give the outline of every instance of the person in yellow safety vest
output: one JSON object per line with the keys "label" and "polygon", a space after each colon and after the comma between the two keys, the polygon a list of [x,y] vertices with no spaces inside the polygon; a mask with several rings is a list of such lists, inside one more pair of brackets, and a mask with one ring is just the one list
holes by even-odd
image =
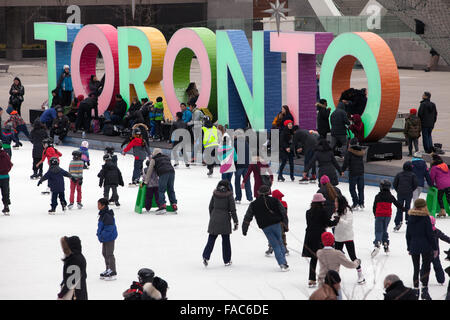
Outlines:
{"label": "person in yellow safety vest", "polygon": [[205,155],[210,155],[211,157],[210,159],[209,156],[206,160],[208,170],[207,177],[212,177],[214,167],[215,163],[216,151],[219,145],[218,141],[219,141],[218,133],[217,128],[213,125],[211,120],[207,119],[204,124],[202,128],[203,136],[203,146],[205,150]]}

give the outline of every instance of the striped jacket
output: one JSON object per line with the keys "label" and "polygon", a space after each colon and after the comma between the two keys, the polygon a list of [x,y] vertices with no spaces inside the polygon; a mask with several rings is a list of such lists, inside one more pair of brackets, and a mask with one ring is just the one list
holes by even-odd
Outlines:
{"label": "striped jacket", "polygon": [[69,169],[69,173],[75,178],[80,179],[78,178],[83,178],[83,173],[84,161],[82,160],[73,160],[70,162]]}

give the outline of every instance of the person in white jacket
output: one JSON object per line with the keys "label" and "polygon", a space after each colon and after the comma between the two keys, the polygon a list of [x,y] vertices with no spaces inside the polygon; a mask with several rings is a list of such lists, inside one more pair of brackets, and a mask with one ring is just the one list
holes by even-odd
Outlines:
{"label": "person in white jacket", "polygon": [[[339,217],[339,221],[334,229],[335,245],[335,249],[343,251],[344,244],[351,260],[354,261],[357,259],[355,251],[354,239],[353,224],[353,214],[351,208],[348,203],[345,197],[341,195],[336,198],[335,203],[335,213],[333,214],[333,218]],[[365,281],[360,264],[357,268],[358,280],[358,284],[362,284],[366,282]]]}

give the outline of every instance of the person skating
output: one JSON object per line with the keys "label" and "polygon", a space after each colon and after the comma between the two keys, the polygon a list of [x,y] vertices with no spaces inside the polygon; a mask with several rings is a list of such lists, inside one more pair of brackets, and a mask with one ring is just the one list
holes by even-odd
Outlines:
{"label": "person skating", "polygon": [[330,218],[335,211],[336,199],[340,196],[342,196],[342,193],[338,187],[332,185],[328,176],[324,175],[320,178],[320,187],[317,191],[317,193],[320,193],[326,198],[325,207],[329,216]]}
{"label": "person skating", "polygon": [[[418,187],[418,181],[416,176],[413,172],[413,166],[411,161],[406,161],[403,166],[403,171],[397,174],[394,179],[393,184],[394,189],[397,193],[397,201],[403,206],[405,213],[405,217],[406,225],[408,222],[408,212],[410,208],[414,190]],[[394,231],[398,231],[401,227],[403,220],[403,210],[398,209],[394,220],[395,224]]]}
{"label": "person skating", "polygon": [[[302,129],[299,129],[295,131],[293,138],[293,144],[291,148],[299,153],[303,151],[304,153],[304,167],[306,167],[309,163],[313,157],[318,144],[319,138],[314,131]],[[315,162],[310,165],[311,171],[311,178],[308,177],[308,171],[306,174],[298,183],[309,183],[307,182],[315,183],[317,178],[316,177],[316,167]]]}
{"label": "person skating", "polygon": [[217,149],[219,145],[219,138],[217,128],[213,125],[211,119],[207,118],[202,128],[203,136],[204,160],[207,164],[208,174],[207,172],[208,177],[212,177],[213,172],[216,161],[217,153]]}
{"label": "person skating", "polygon": [[[438,249],[437,244],[434,238],[431,221],[430,220],[426,202],[425,200],[419,198],[414,203],[414,208],[409,211],[410,218],[407,227],[406,233],[407,251],[411,256],[414,268],[413,279],[414,289],[419,290],[419,271],[420,273],[420,280],[422,284],[421,295],[421,300],[431,300],[428,290],[429,275],[433,258],[438,256]],[[422,259],[422,266],[420,266],[420,256]]]}
{"label": "person skating", "polygon": [[59,161],[57,157],[52,157],[49,162],[50,168],[39,181],[37,185],[39,186],[43,181],[48,180],[48,185],[52,194],[51,201],[51,207],[48,213],[50,214],[54,214],[57,206],[57,199],[59,198],[63,211],[65,211],[67,204],[64,193],[65,188],[64,177],[72,179],[73,177],[71,174],[59,167]]}
{"label": "person skating", "polygon": [[[23,119],[18,113],[16,110],[12,110],[10,114],[10,118],[4,123],[5,125],[10,123],[17,138],[18,141],[19,139],[19,133],[22,132],[29,140],[30,136],[30,135],[24,120]],[[14,146],[12,147],[17,148],[23,145],[19,142],[16,142]]]}
{"label": "person skating", "polygon": [[334,187],[339,184],[338,177],[336,171],[338,171],[340,176],[342,172],[341,168],[337,162],[330,146],[326,140],[320,139],[317,147],[312,158],[311,159],[304,169],[303,174],[304,179],[308,171],[312,168],[313,165],[317,160],[319,169],[318,170],[318,178],[320,179],[323,175],[327,175]]}
{"label": "person skating", "polygon": [[82,154],[81,160],[82,159],[84,163],[84,169],[89,169],[90,164],[89,149],[89,142],[84,140],[81,144],[80,149],[79,149]]}
{"label": "person skating", "polygon": [[317,286],[316,277],[317,258],[316,254],[318,249],[322,248],[321,235],[325,232],[327,227],[335,226],[339,222],[339,218],[332,220],[330,219],[330,215],[325,206],[326,198],[320,193],[316,193],[313,197],[310,209],[307,210],[306,215],[306,223],[307,225],[303,244],[302,257],[306,257],[310,258],[309,271],[309,279],[308,284],[309,288]]}
{"label": "person skating", "polygon": [[271,187],[273,183],[273,175],[269,165],[266,160],[262,157],[257,156],[253,159],[255,163],[251,163],[248,168],[247,172],[244,177],[241,184],[241,189],[244,189],[247,182],[250,178],[250,176],[253,172],[254,184],[254,197],[257,198],[258,196],[259,189],[262,185],[266,185]]}
{"label": "person skating", "polygon": [[[273,191],[272,192],[272,197],[278,199],[286,210],[286,216],[288,213],[288,207],[287,202],[282,200],[284,196],[282,192],[277,189]],[[282,236],[283,243],[285,248],[286,255],[289,255],[289,251],[287,247],[286,232],[288,232],[288,228],[281,222]],[[268,244],[268,250],[265,252],[266,256],[270,256],[273,252],[273,248],[269,242]]]}
{"label": "person skating", "polygon": [[330,117],[331,131],[331,149],[335,154],[339,156],[343,156],[343,153],[338,149],[344,148],[346,151],[347,145],[347,128],[350,124],[347,114],[346,110],[346,106],[349,102],[346,100],[341,100],[338,104],[335,110],[331,113]]}
{"label": "person skating", "polygon": [[[238,158],[235,164],[236,169],[235,176],[235,196],[236,204],[240,204],[242,198],[241,181],[241,177],[244,178],[247,173],[250,163],[250,152],[249,141],[245,136],[245,132],[241,129],[237,129],[234,133],[234,146]],[[248,179],[244,184],[246,197],[249,203],[253,201],[253,197],[250,180]]]}
{"label": "person skating", "polygon": [[364,164],[364,158],[365,150],[361,148],[356,138],[350,139],[350,145],[346,154],[344,158],[344,162],[342,168],[342,172],[345,172],[348,168],[349,172],[349,189],[352,199],[352,210],[356,210],[358,209],[364,210],[364,171],[365,171]]}
{"label": "person skating", "polygon": [[142,174],[144,160],[150,155],[150,151],[146,142],[142,137],[142,133],[141,129],[137,128],[133,130],[133,137],[132,139],[123,150],[122,153],[124,155],[133,148],[133,154],[135,159],[134,162],[134,166],[132,178],[132,182],[128,185],[135,186],[139,185],[139,181]]}
{"label": "person skating", "polygon": [[436,243],[438,253],[435,257],[434,255],[432,262],[435,273],[436,279],[439,284],[443,285],[445,280],[445,276],[444,271],[441,264],[439,256],[440,253],[439,240],[441,240],[445,242],[450,243],[450,237],[445,234],[435,226],[436,222],[436,221],[435,217],[431,216],[430,215],[430,220],[432,225],[433,235],[434,240]]}
{"label": "person skating", "polygon": [[450,205],[450,172],[447,164],[443,162],[442,158],[436,154],[432,154],[432,160],[430,174],[431,181],[432,185],[438,189],[438,202],[440,207],[440,211],[437,217],[446,217],[446,213],[443,202],[443,196],[445,196]]}
{"label": "person skating", "polygon": [[289,271],[289,267],[286,260],[285,255],[286,254],[281,235],[281,221],[288,229],[288,218],[285,209],[279,200],[270,196],[270,187],[266,185],[262,185],[258,191],[258,197],[249,206],[245,215],[242,227],[243,235],[246,237],[251,220],[255,217],[259,228],[262,229],[268,240],[274,250],[276,259],[282,271]]}
{"label": "person skating", "polygon": [[391,182],[385,179],[380,182],[380,191],[375,197],[373,205],[373,211],[375,218],[375,239],[373,243],[375,247],[371,254],[372,258],[378,254],[381,245],[383,245],[385,253],[389,253],[389,241],[388,226],[391,219],[392,213],[392,203],[400,210],[405,210],[402,206],[395,198],[390,192],[391,186]]}
{"label": "person skating", "polygon": [[295,181],[294,172],[294,149],[292,149],[294,131],[293,127],[294,123],[292,120],[285,120],[283,124],[283,129],[281,130],[279,143],[280,165],[278,175],[278,181],[284,182],[285,180],[283,176],[283,171],[287,161],[289,161],[290,177],[291,181]]}
{"label": "person skating", "polygon": [[411,162],[413,166],[412,170],[413,172],[416,176],[418,181],[418,185],[416,189],[414,190],[412,200],[413,202],[420,197],[425,185],[425,179],[427,183],[430,188],[432,184],[428,168],[426,163],[424,159],[423,161],[423,156],[421,152],[415,152]]}
{"label": "person skating", "polygon": [[384,288],[386,292],[384,295],[384,300],[418,300],[418,292],[417,292],[411,288],[405,287],[403,283],[397,275],[391,274],[384,279]]}
{"label": "person skating", "polygon": [[104,151],[105,154],[109,154],[111,157],[112,162],[117,166],[118,164],[118,159],[117,155],[114,154],[115,148],[113,147],[106,147]]}
{"label": "person skating", "polygon": [[166,295],[168,287],[167,282],[159,277],[155,276],[154,271],[148,268],[143,268],[138,271],[138,281],[133,281],[129,289],[122,293],[124,300],[128,301],[139,300],[168,300]]}
{"label": "person skating", "polygon": [[70,193],[68,209],[72,209],[74,204],[74,200],[75,190],[77,193],[77,206],[79,210],[83,207],[82,202],[82,192],[81,188],[83,180],[83,174],[84,162],[81,160],[82,154],[78,149],[72,152],[73,158],[69,165],[69,172],[72,176],[70,184]]}
{"label": "person skating", "polygon": [[1,138],[3,149],[9,156],[12,159],[12,155],[11,144],[14,140],[15,144],[20,144],[20,143],[15,134],[11,125],[9,124],[8,124],[2,127]]}
{"label": "person skating", "polygon": [[9,185],[10,180],[9,173],[13,165],[9,156],[7,152],[4,151],[2,146],[0,143],[0,187],[2,195],[3,208],[2,212],[8,216],[10,211],[9,206],[11,204],[10,199],[10,183]]}
{"label": "person skating", "polygon": [[349,127],[349,129],[354,135],[358,142],[361,143],[364,141],[364,134],[365,136],[364,127],[364,123],[363,123],[360,115],[358,114],[353,114],[351,117],[352,123]]}
{"label": "person skating", "polygon": [[[152,207],[153,197],[155,198],[155,203],[158,204],[159,202],[159,194],[158,190],[159,180],[156,170],[153,170],[152,174],[151,174],[147,184],[146,185],[146,191],[145,208],[148,213],[150,211]],[[144,177],[146,177],[148,169],[150,164],[150,160],[146,160],[146,167],[144,170]]]}
{"label": "person skating", "polygon": [[231,258],[231,251],[230,234],[232,233],[231,224],[231,218],[234,223],[234,231],[238,230],[238,220],[233,192],[231,188],[231,183],[227,180],[221,180],[214,191],[209,206],[209,214],[210,216],[208,228],[208,235],[209,233],[208,241],[204,249],[202,256],[205,267],[208,266],[208,262],[214,247],[215,241],[220,234],[222,238],[222,253],[224,265],[229,267],[232,263]]}
{"label": "person skating", "polygon": [[418,140],[421,135],[421,122],[417,115],[417,109],[411,107],[410,111],[410,115],[405,120],[404,134],[408,144],[408,152],[409,150],[408,156],[412,157],[412,150],[414,144],[415,153],[419,151],[418,144]]}
{"label": "person skating", "polygon": [[236,172],[235,161],[237,161],[237,153],[234,146],[232,139],[226,131],[224,130],[222,137],[222,141],[221,145],[217,149],[218,153],[218,157],[220,162],[220,171],[222,180],[226,180],[230,182],[231,191],[233,192],[233,188],[231,183],[233,174]]}
{"label": "person skating", "polygon": [[[87,277],[86,268],[86,260],[82,253],[82,249],[81,242],[78,236],[69,237],[65,236],[60,239],[61,245],[64,255],[64,259],[61,260],[64,262],[63,271],[63,279],[61,283],[61,289],[58,295],[58,300],[88,300],[87,286],[86,281]],[[78,277],[74,277],[74,268]]]}
{"label": "person skating", "polygon": [[[116,166],[112,160],[111,156],[108,153],[103,156],[105,163],[102,167],[101,171],[97,174],[100,179],[99,182],[100,189],[103,185],[104,191],[104,198],[109,199],[108,203],[114,203],[118,208],[120,205],[119,200],[119,196],[117,192],[117,188],[119,185],[124,187],[124,183],[120,169]],[[112,190],[112,195],[110,199],[109,197],[109,191]]]}
{"label": "person skating", "polygon": [[[334,214],[334,219],[339,216],[339,221],[334,229],[335,245],[335,249],[343,251],[344,244],[351,260],[354,261],[357,259],[355,251],[354,237],[353,226],[353,215],[352,210],[348,204],[347,199],[343,196],[339,196],[336,200],[337,204],[336,207],[336,211]],[[361,264],[357,268],[358,284],[365,284],[365,279],[362,273]]]}
{"label": "person skating", "polygon": [[115,221],[114,214],[113,210],[109,209],[108,204],[108,198],[102,198],[98,200],[99,219],[98,220],[97,237],[100,243],[102,243],[102,254],[105,260],[106,270],[100,274],[100,279],[109,281],[110,280],[116,280],[117,273],[116,270],[116,262],[114,254],[115,241],[118,237],[118,233]]}
{"label": "person skating", "polygon": [[43,174],[43,166],[42,162],[37,168],[36,165],[42,160],[43,150],[44,152],[43,141],[48,138],[48,134],[46,130],[45,125],[37,118],[33,124],[33,128],[30,133],[30,141],[33,145],[32,153],[33,163],[32,170],[33,168],[33,175],[30,176],[31,179],[39,179]]}
{"label": "person skating", "polygon": [[149,184],[150,178],[154,170],[155,170],[159,178],[158,185],[158,202],[158,207],[157,214],[162,214],[166,213],[166,207],[165,192],[167,191],[168,196],[172,207],[175,213],[177,212],[177,201],[175,192],[174,188],[175,174],[175,170],[172,165],[169,157],[163,154],[160,148],[155,148],[152,154],[152,158],[148,167],[146,175],[144,179],[144,184],[147,185]]}

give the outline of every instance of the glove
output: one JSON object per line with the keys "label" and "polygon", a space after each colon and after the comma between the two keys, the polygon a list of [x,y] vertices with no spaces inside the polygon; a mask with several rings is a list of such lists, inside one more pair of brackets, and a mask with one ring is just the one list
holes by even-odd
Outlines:
{"label": "glove", "polygon": [[335,220],[337,224],[340,220],[340,216],[335,216],[334,218],[334,222]]}
{"label": "glove", "polygon": [[72,182],[77,183],[77,179],[73,177],[71,179]]}
{"label": "glove", "polygon": [[99,187],[101,188],[102,187],[102,183],[99,183]]}
{"label": "glove", "polygon": [[235,223],[234,226],[233,231],[239,230],[238,229],[238,223]]}

